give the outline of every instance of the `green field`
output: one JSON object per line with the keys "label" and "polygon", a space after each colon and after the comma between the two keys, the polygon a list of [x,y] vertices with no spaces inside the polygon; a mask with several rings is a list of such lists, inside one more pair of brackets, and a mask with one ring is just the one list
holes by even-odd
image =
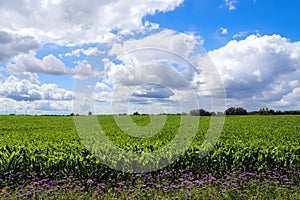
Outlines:
{"label": "green field", "polygon": [[[182,198],[205,199],[212,196],[228,199],[242,198],[247,199],[255,198],[262,199],[270,195],[274,198],[287,198],[298,199],[300,195],[300,116],[239,116],[227,117],[221,134],[217,143],[205,157],[201,158],[199,152],[211,119],[210,117],[198,117],[184,116],[185,119],[199,120],[199,125],[196,136],[188,150],[178,159],[173,163],[160,170],[140,175],[118,171],[110,168],[103,164],[86,149],[77,133],[73,117],[67,116],[0,116],[0,186],[3,198],[36,198],[41,195],[45,198],[61,199],[96,198],[125,198],[129,196],[133,198]],[[108,139],[115,145],[122,149],[129,151],[150,153],[156,151],[165,146],[173,140],[180,126],[180,116],[168,115],[164,126],[161,131],[151,137],[142,139],[131,136],[121,131],[115,122],[113,116],[99,116],[98,119]],[[133,116],[133,120],[140,126],[147,126],[150,122],[148,116]],[[228,176],[237,186],[224,187]],[[126,160],[120,156],[120,162],[114,165],[126,165]],[[120,155],[110,155],[109,149],[103,148],[104,153],[107,157]],[[48,180],[56,181],[54,185],[48,187]],[[186,185],[182,185],[178,190],[181,181],[186,181]],[[70,188],[65,190],[67,181]],[[147,185],[151,179],[152,185]],[[105,187],[100,185],[100,183],[105,183]],[[204,175],[211,177],[206,179]],[[246,176],[246,180],[241,179]]]}

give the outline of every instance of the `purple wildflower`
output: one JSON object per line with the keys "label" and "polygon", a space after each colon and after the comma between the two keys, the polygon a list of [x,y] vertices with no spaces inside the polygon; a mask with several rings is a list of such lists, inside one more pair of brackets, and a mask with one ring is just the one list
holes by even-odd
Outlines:
{"label": "purple wildflower", "polygon": [[197,180],[195,180],[194,183],[197,187],[198,186],[203,185],[203,181]]}
{"label": "purple wildflower", "polygon": [[5,192],[2,194],[6,197],[9,197],[11,195],[7,192]]}
{"label": "purple wildflower", "polygon": [[214,181],[217,179],[213,176],[211,175],[213,174],[209,174],[209,180]]}
{"label": "purple wildflower", "polygon": [[106,187],[104,183],[98,183],[97,186],[103,189],[105,189],[105,187]]}
{"label": "purple wildflower", "polygon": [[118,183],[119,187],[124,187],[126,185],[122,182],[120,182]]}
{"label": "purple wildflower", "polygon": [[121,189],[119,188],[115,188],[117,187],[114,188],[116,192],[121,193]]}
{"label": "purple wildflower", "polygon": [[284,183],[287,185],[293,185],[295,183],[293,181],[289,181],[289,182]]}
{"label": "purple wildflower", "polygon": [[134,192],[134,188],[127,190],[128,195],[129,194]]}
{"label": "purple wildflower", "polygon": [[163,188],[164,192],[169,192],[169,187],[168,186],[164,186]]}
{"label": "purple wildflower", "polygon": [[92,184],[94,181],[91,179],[89,179],[85,182],[88,184]]}

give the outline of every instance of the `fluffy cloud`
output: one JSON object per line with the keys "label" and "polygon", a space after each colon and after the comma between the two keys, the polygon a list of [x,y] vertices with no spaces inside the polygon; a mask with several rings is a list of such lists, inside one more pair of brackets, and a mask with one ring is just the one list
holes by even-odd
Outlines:
{"label": "fluffy cloud", "polygon": [[[20,55],[15,58],[13,63],[9,64],[6,70],[12,74],[20,75],[28,80],[32,80],[31,82],[39,83],[36,77],[35,77],[37,73],[40,73],[52,75],[72,75],[76,79],[85,79],[91,77],[98,77],[101,75],[100,72],[93,70],[90,64],[85,61],[79,62],[75,68],[70,68],[66,67],[64,63],[59,59],[52,54],[46,56],[41,59],[36,58],[33,52],[27,55]],[[88,52],[92,52],[95,50],[90,50]]]}
{"label": "fluffy cloud", "polygon": [[102,74],[101,72],[97,71],[95,71],[89,63],[85,61],[83,61],[79,63],[78,64],[74,70],[73,71],[74,76],[72,76],[76,79],[80,79],[95,78],[99,78]]}
{"label": "fluffy cloud", "polygon": [[209,55],[220,72],[222,76],[226,89],[228,98],[234,100],[256,102],[255,104],[270,104],[278,102],[285,96],[289,96],[297,88],[299,88],[299,76],[298,76],[300,68],[300,42],[292,42],[278,35],[264,36],[250,35],[245,40],[237,41],[235,40],[231,41],[225,46],[219,49],[209,52]]}
{"label": "fluffy cloud", "polygon": [[127,52],[134,49],[138,49],[147,47],[150,48],[167,49],[171,52],[177,54],[181,56],[186,57],[194,50],[196,44],[202,42],[200,37],[195,36],[191,34],[190,35],[177,33],[171,30],[163,30],[145,37],[139,39],[137,38],[131,39],[126,41],[122,44],[117,43],[113,45],[112,49],[110,50],[110,54],[119,55]]}
{"label": "fluffy cloud", "polygon": [[25,79],[20,80],[14,76],[9,76],[5,81],[0,83],[0,96],[3,98],[9,98],[18,101],[24,101],[47,100],[71,100],[72,98],[72,92],[58,87],[56,84],[44,84],[40,86],[41,85],[34,84],[29,81]]}
{"label": "fluffy cloud", "polygon": [[[140,105],[147,105],[148,108],[153,107],[158,108],[156,112],[168,112],[167,110],[178,113],[181,108],[184,112],[188,112],[198,106],[195,102],[197,96],[202,96],[211,97],[210,92],[206,86],[201,73],[209,75],[211,64],[208,59],[204,55],[205,51],[196,48],[200,42],[199,38],[192,35],[178,33],[168,30],[154,30],[151,34],[139,35],[138,37],[134,36],[129,39],[123,40],[121,39],[114,42],[110,51],[110,57],[103,59],[104,70],[99,83],[95,83],[96,89],[93,90],[90,85],[86,86],[88,92],[98,91],[87,99],[93,99],[98,102],[107,103],[112,103],[116,113],[126,112],[135,108],[140,111]],[[79,105],[85,97],[81,92],[76,98]],[[201,65],[197,71],[188,60],[192,63]],[[82,92],[83,85],[79,83],[78,89]],[[214,86],[218,85],[214,78],[213,80]],[[85,104],[81,106],[88,109]],[[202,68],[209,68],[207,71]],[[82,84],[87,84],[83,80]],[[82,110],[85,114],[87,110]]]}
{"label": "fluffy cloud", "polygon": [[112,0],[91,0],[87,1],[73,0],[36,0],[28,1],[18,0],[16,1],[5,1],[1,3],[0,12],[1,21],[0,27],[5,27],[6,31],[18,33],[22,35],[30,35],[38,37],[40,40],[49,42],[74,44],[87,43],[94,41],[98,42],[105,40],[107,36],[107,32],[115,28],[124,29],[138,28],[142,26],[142,18],[149,14],[153,14],[157,12],[164,12],[172,10],[183,2],[180,0],[160,0],[154,1],[150,0],[144,1],[134,0],[130,1]]}
{"label": "fluffy cloud", "polygon": [[[93,0],[85,1],[73,0],[69,1],[63,0],[39,0],[27,1],[18,0],[13,2],[7,1],[1,3],[0,12],[0,47],[7,50],[0,53],[0,60],[6,63],[5,76],[0,76],[3,80],[0,85],[1,88],[0,93],[3,99],[10,99],[15,102],[10,105],[15,105],[18,101],[20,106],[24,101],[29,102],[34,101],[39,102],[44,101],[39,107],[35,106],[30,107],[40,110],[58,108],[58,104],[55,105],[50,103],[51,100],[68,100],[71,94],[67,91],[58,87],[54,84],[42,84],[46,78],[39,80],[38,74],[59,75],[69,75],[76,79],[81,80],[91,78],[97,78],[103,74],[98,71],[96,71],[92,65],[86,61],[82,60],[82,56],[97,56],[103,53],[96,48],[83,45],[81,44],[101,43],[103,44],[119,38],[116,38],[116,32],[124,33],[132,29],[137,29],[145,27],[157,28],[159,25],[147,21],[143,23],[143,19],[146,15],[170,11],[181,4],[184,0],[163,0],[153,1],[147,0],[142,2],[137,0],[130,1],[112,0]],[[36,57],[40,44],[45,44],[52,43],[59,47],[72,46],[72,51],[68,54],[62,54],[56,58],[54,51],[40,59]],[[111,89],[111,85],[103,83],[98,85],[96,89],[102,89],[103,94],[107,100],[105,92],[110,95]],[[66,64],[63,60],[74,62],[73,56],[81,59],[78,63],[76,60],[77,66],[72,68]],[[186,48],[187,52],[190,44],[185,46],[181,43],[173,43],[175,49]],[[122,83],[126,87],[125,78]],[[172,46],[172,40],[168,42]],[[111,53],[119,53],[116,51]]]}
{"label": "fluffy cloud", "polygon": [[40,46],[39,42],[32,37],[28,36],[22,36],[14,34],[13,34],[3,31],[0,30],[0,61],[4,62],[8,62],[11,58],[20,54],[26,54],[33,50],[40,48]]}
{"label": "fluffy cloud", "polygon": [[15,58],[13,63],[8,65],[8,70],[9,72],[18,74],[23,72],[40,73],[50,74],[54,75],[71,74],[71,69],[67,68],[62,61],[57,58],[52,54],[50,54],[46,56],[41,60],[35,57],[35,53],[33,52],[27,55],[20,55]]}
{"label": "fluffy cloud", "polygon": [[291,92],[286,95],[285,95],[278,101],[274,103],[279,104],[277,105],[281,107],[294,108],[299,108],[300,106],[300,85],[298,88],[294,88]]}

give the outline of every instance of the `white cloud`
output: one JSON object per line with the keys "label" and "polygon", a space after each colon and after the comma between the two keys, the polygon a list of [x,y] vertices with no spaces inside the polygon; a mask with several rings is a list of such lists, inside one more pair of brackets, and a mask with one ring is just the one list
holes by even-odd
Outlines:
{"label": "white cloud", "polygon": [[123,53],[125,53],[131,50],[145,48],[150,48],[167,49],[172,52],[181,56],[186,57],[192,52],[194,48],[197,43],[201,43],[201,38],[197,37],[192,34],[186,34],[176,33],[175,31],[167,30],[163,30],[159,32],[140,39],[131,39],[124,42],[123,44],[115,43],[112,47],[110,51],[110,54],[115,55],[119,55]]}
{"label": "white cloud", "polygon": [[224,0],[225,6],[230,10],[235,10],[236,9],[236,5],[238,2],[238,0]]}
{"label": "white cloud", "polygon": [[29,81],[25,79],[20,80],[14,76],[9,76],[5,81],[0,83],[0,96],[3,98],[8,98],[12,99],[16,101],[24,101],[47,100],[71,100],[72,98],[72,92],[58,87],[56,84],[44,84],[40,86],[40,85],[32,83]]}
{"label": "white cloud", "polygon": [[[91,65],[84,61],[78,62],[78,65],[74,68],[66,67],[64,63],[59,59],[52,54],[46,56],[41,59],[36,58],[34,53],[32,52],[27,55],[20,55],[15,58],[13,63],[8,64],[7,70],[9,73],[21,76],[32,82],[38,83],[37,77],[37,73],[41,73],[51,75],[70,75],[77,79],[83,79],[91,77],[100,77],[101,73],[92,69]],[[88,49],[87,52],[92,53],[97,52],[93,49]]]}
{"label": "white cloud", "polygon": [[46,115],[50,114],[63,115],[67,115],[71,113],[72,111],[72,101],[64,100],[65,101],[57,100],[58,101],[53,100],[49,100],[27,101],[18,101],[8,98],[0,98],[0,113],[3,114],[20,114],[41,115]]}
{"label": "white cloud", "polygon": [[234,100],[242,102],[246,104],[250,102],[254,104],[266,104],[278,101],[299,86],[300,54],[300,42],[291,42],[287,39],[279,35],[265,36],[250,35],[244,40],[239,41],[233,40],[229,42],[226,46],[208,53],[210,57],[220,72],[226,88],[228,98]]}
{"label": "white cloud", "polygon": [[296,88],[294,88],[291,92],[286,95],[283,96],[282,99],[281,99],[276,103],[280,104],[284,104],[285,107],[292,108],[298,108],[299,110],[300,106],[300,85]]}
{"label": "white cloud", "polygon": [[72,76],[76,79],[80,79],[95,78],[99,78],[102,74],[101,72],[94,70],[90,64],[85,61],[81,61],[83,62],[79,62],[75,69],[73,71],[74,76]]}
{"label": "white cloud", "polygon": [[21,75],[19,76],[25,79],[34,84],[38,84],[40,83],[39,78],[37,74],[37,73],[26,72],[22,72],[18,74]]}
{"label": "white cloud", "polygon": [[238,33],[233,35],[233,39],[241,38],[246,36],[248,33],[248,31],[242,31],[244,32],[240,32]]}
{"label": "white cloud", "polygon": [[109,86],[106,84],[101,82],[97,82],[95,88],[95,90],[106,91],[110,90]]}
{"label": "white cloud", "polygon": [[20,55],[16,57],[12,60],[15,62],[8,64],[7,70],[11,73],[15,74],[19,74],[25,72],[38,73],[42,73],[55,75],[59,75],[71,73],[71,69],[67,68],[61,60],[60,60],[52,54],[50,54],[46,56],[41,60],[35,57],[35,54],[36,53],[32,52],[26,55]]}
{"label": "white cloud", "polygon": [[104,51],[98,51],[100,50],[96,47],[91,47],[87,49],[80,48],[75,50],[74,50],[71,52],[64,54],[59,54],[59,56],[60,58],[65,57],[74,57],[72,56],[80,57],[82,55],[88,56],[92,55],[96,55],[103,54],[106,52]]}
{"label": "white cloud", "polygon": [[130,1],[110,0],[91,0],[87,1],[73,0],[68,1],[64,0],[36,0],[28,1],[18,0],[16,1],[5,1],[1,3],[0,12],[0,19],[1,17],[0,27],[7,31],[27,35],[36,36],[40,41],[44,41],[65,44],[77,44],[103,41],[107,32],[114,28],[126,29],[139,28],[143,26],[142,19],[144,16],[158,12],[164,12],[172,10],[181,4],[183,0],[160,0],[154,1],[150,0],[144,1],[134,0]]}
{"label": "white cloud", "polygon": [[31,51],[36,50],[40,48],[40,44],[35,38],[28,36],[22,36],[14,34],[13,34],[3,31],[0,30],[0,50],[1,48],[0,55],[0,61],[4,62],[8,62],[11,58],[20,54],[26,54],[30,52]]}
{"label": "white cloud", "polygon": [[220,28],[221,34],[224,35],[228,34],[228,29],[224,28]]}
{"label": "white cloud", "polygon": [[[100,79],[101,83],[95,83],[97,92],[87,99],[94,99],[99,102],[117,104],[114,108],[117,113],[127,112],[128,106],[130,104],[138,109],[142,105],[153,106],[157,108],[161,108],[160,112],[167,112],[165,109],[177,110],[183,108],[186,113],[198,106],[193,101],[196,95],[205,96],[209,98],[210,94],[202,77],[195,73],[201,73],[201,69],[196,70],[187,60],[195,64],[200,64],[203,68],[211,66],[210,62],[202,57],[205,51],[196,48],[199,43],[199,39],[192,34],[183,34],[168,30],[159,31],[155,30],[151,35],[146,34],[144,37],[130,37],[133,39],[118,40],[113,44],[109,54],[113,59],[106,58],[102,59],[104,66],[104,72]],[[86,104],[82,104],[83,110],[88,109]],[[87,92],[91,92],[92,87],[87,86]],[[203,70],[203,73],[208,74],[209,70]],[[77,99],[83,98],[81,93]],[[83,91],[80,85],[78,90]],[[213,81],[215,86],[217,85],[216,81]],[[178,101],[182,103],[180,108]],[[84,101],[78,100],[79,104]],[[113,58],[117,56],[117,61]]]}

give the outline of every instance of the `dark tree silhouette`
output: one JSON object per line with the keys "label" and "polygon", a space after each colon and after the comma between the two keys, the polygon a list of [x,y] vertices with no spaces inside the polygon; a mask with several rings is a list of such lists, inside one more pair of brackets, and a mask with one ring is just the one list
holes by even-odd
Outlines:
{"label": "dark tree silhouette", "polygon": [[229,108],[225,111],[226,116],[227,115],[248,115],[248,114],[247,110],[241,107],[236,107],[238,108],[232,107],[231,107]]}

